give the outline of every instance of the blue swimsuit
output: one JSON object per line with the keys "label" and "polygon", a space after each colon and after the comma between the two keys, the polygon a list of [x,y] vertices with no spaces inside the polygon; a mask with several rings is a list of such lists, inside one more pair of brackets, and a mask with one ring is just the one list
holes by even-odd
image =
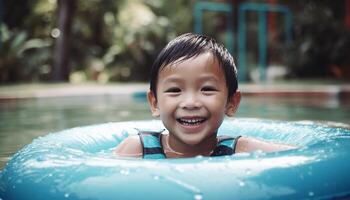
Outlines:
{"label": "blue swimsuit", "polygon": [[[161,132],[154,132],[140,131],[138,134],[140,138],[142,146],[143,146],[143,158],[150,159],[161,159],[166,158],[163,147],[162,146],[161,140],[162,136]],[[219,136],[218,137],[218,141],[217,145],[214,150],[210,156],[220,156],[231,155],[235,153],[236,144],[238,139],[241,136],[235,137],[233,137],[221,135]]]}

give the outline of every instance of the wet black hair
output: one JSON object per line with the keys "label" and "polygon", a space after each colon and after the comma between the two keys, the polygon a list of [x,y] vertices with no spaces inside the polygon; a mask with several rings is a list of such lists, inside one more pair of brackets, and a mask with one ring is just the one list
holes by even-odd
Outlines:
{"label": "wet black hair", "polygon": [[156,90],[157,86],[158,74],[165,66],[176,63],[193,58],[199,55],[207,52],[211,52],[215,59],[219,62],[219,66],[223,69],[225,75],[226,83],[228,90],[228,98],[232,97],[232,96],[236,91],[238,87],[237,74],[237,70],[233,58],[226,48],[222,44],[218,43],[212,38],[202,35],[190,33],[186,33],[177,37],[168,43],[162,50],[154,62],[152,66],[150,77],[150,89],[157,98]]}

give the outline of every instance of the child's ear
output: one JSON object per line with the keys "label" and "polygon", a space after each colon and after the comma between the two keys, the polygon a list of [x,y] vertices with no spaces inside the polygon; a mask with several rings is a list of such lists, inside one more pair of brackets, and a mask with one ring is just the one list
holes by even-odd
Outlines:
{"label": "child's ear", "polygon": [[226,108],[226,112],[225,113],[226,115],[231,117],[232,116],[235,114],[238,108],[241,98],[241,93],[238,89],[235,93],[235,94],[232,95],[228,101]]}
{"label": "child's ear", "polygon": [[157,117],[161,116],[160,115],[157,101],[155,94],[151,91],[148,91],[147,95],[148,101],[149,104],[151,109],[152,115],[152,116]]}

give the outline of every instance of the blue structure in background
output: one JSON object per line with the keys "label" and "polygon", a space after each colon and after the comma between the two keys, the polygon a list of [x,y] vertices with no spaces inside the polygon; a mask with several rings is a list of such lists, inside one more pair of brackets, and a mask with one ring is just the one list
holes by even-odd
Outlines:
{"label": "blue structure in background", "polygon": [[227,14],[228,23],[227,24],[226,45],[226,47],[230,53],[233,53],[234,42],[233,41],[233,28],[232,24],[233,14],[232,8],[230,4],[223,3],[207,2],[197,2],[194,7],[194,20],[195,18],[194,29],[195,33],[203,34],[202,33],[202,29],[203,31],[202,24],[202,13],[205,11],[222,12]]}
{"label": "blue structure in background", "polygon": [[[266,80],[267,56],[267,12],[273,12],[280,13],[285,15],[285,31],[287,43],[292,41],[292,13],[288,7],[280,5],[265,4],[257,3],[241,3],[238,9],[238,56],[239,78],[240,81],[246,81],[247,72],[246,57],[246,26],[247,22],[245,16],[246,12],[251,11],[258,12],[258,39],[259,55],[258,62],[259,68],[260,80]],[[232,17],[233,19],[232,6],[229,4],[209,2],[196,2],[194,10],[195,25],[194,29],[196,33],[202,33],[202,12],[206,10],[220,12],[225,12],[228,14],[227,47],[230,52],[233,53],[233,47],[234,45],[233,38]]]}
{"label": "blue structure in background", "polygon": [[259,21],[258,34],[259,59],[258,60],[259,68],[260,80],[266,80],[267,56],[267,15],[266,17],[267,12],[274,12],[281,13],[285,15],[285,31],[287,42],[292,42],[292,14],[289,8],[285,6],[279,5],[264,4],[252,3],[242,3],[239,7],[238,16],[239,24],[238,31],[239,59],[238,65],[240,69],[239,72],[239,76],[241,81],[245,81],[247,72],[246,71],[246,22],[245,13],[249,11],[253,11],[258,12]]}

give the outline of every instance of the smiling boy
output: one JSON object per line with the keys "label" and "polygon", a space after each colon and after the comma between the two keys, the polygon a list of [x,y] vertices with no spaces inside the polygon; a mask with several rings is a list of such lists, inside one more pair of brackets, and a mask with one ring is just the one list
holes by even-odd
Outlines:
{"label": "smiling boy", "polygon": [[213,39],[205,36],[189,33],[180,36],[171,41],[160,53],[152,66],[150,88],[148,95],[148,100],[153,116],[160,117],[166,130],[159,132],[140,132],[138,136],[131,136],[127,138],[116,148],[115,153],[120,156],[152,158],[172,158],[201,156],[213,156],[230,155],[241,152],[251,152],[259,150],[266,152],[285,150],[295,148],[288,145],[270,143],[252,138],[240,136],[234,138],[217,135],[217,131],[224,120],[225,115],[230,117],[234,115],[241,99],[241,94],[238,89],[237,76],[237,71],[232,57],[224,46],[218,43]]}

